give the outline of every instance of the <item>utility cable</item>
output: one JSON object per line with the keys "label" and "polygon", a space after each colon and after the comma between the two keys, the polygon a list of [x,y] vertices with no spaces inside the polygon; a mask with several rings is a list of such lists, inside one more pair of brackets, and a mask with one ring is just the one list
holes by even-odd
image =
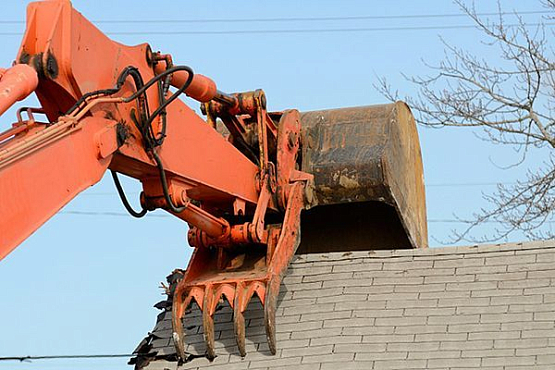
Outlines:
{"label": "utility cable", "polygon": [[[118,212],[94,211],[61,211],[57,214],[75,215],[90,216],[128,216],[128,213]],[[470,223],[463,220],[451,219],[428,219],[427,222],[430,223]],[[169,218],[174,217],[168,214],[150,214],[149,217]],[[499,221],[484,221],[481,223],[486,223],[495,224],[502,223]],[[554,224],[555,220],[543,222],[549,224]]]}
{"label": "utility cable", "polygon": [[[330,28],[308,29],[279,29],[273,30],[269,29],[247,30],[226,30],[192,31],[126,31],[106,32],[106,34],[112,36],[119,35],[123,36],[136,35],[153,36],[162,35],[166,36],[177,35],[226,35],[249,34],[300,34],[323,33],[338,33],[361,32],[388,31],[408,31],[431,30],[475,29],[479,28],[475,25],[442,25],[438,26],[420,26],[398,27],[383,27],[361,28]],[[553,26],[555,23],[551,22],[549,23],[504,24],[505,27],[516,27],[523,26],[527,27],[548,26]],[[0,32],[0,36],[23,36],[22,32]]]}
{"label": "utility cable", "polygon": [[[338,16],[304,17],[286,17],[264,18],[246,18],[226,19],[222,18],[194,19],[137,19],[93,20],[92,23],[107,24],[116,24],[120,23],[125,24],[154,24],[158,23],[162,24],[173,23],[243,23],[270,22],[296,22],[345,21],[368,20],[376,20],[383,19],[387,20],[396,19],[418,19],[441,18],[450,18],[467,17],[466,13],[447,13],[443,14],[429,14],[385,15]],[[546,10],[516,11],[512,12],[490,12],[478,13],[475,15],[479,17],[496,16],[517,15],[553,14],[553,11]],[[24,24],[26,21],[16,20],[0,20],[0,24]]]}
{"label": "utility cable", "polygon": [[39,356],[14,356],[0,357],[0,361],[18,361],[23,362],[35,360],[41,360],[64,359],[89,359],[112,358],[127,358],[135,356],[135,354],[94,354],[90,355],[61,355]]}
{"label": "utility cable", "polygon": [[[454,188],[465,187],[488,186],[506,185],[508,186],[518,184],[515,182],[478,182],[474,183],[439,183],[425,184],[425,187],[445,187]],[[114,194],[113,192],[89,192],[91,193],[85,193],[79,196],[110,196]],[[134,195],[140,195],[140,192],[135,192]]]}

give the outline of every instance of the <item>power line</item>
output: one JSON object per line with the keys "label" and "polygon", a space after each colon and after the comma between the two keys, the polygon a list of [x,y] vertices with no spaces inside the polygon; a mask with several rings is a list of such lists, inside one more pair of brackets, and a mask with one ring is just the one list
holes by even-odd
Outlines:
{"label": "power line", "polygon": [[[427,187],[465,187],[486,186],[509,185],[514,185],[518,183],[514,182],[506,182],[502,183],[498,182],[477,182],[475,183],[434,183],[424,185]],[[118,194],[114,191],[115,192],[92,192],[88,193],[80,194],[80,196],[114,196]],[[128,195],[139,195],[141,192],[129,192]]]}
{"label": "power line", "polygon": [[[86,216],[104,216],[125,217],[129,217],[129,214],[124,212],[98,211],[62,211],[57,214],[75,215]],[[468,221],[453,219],[429,219],[427,223],[468,223]],[[174,216],[167,214],[156,214],[148,213],[148,216],[152,217],[165,218],[173,218]],[[492,223],[497,224],[502,222],[496,221],[484,221],[480,223]],[[547,224],[555,223],[555,219],[554,221],[546,221]]]}
{"label": "power line", "polygon": [[18,356],[0,357],[0,361],[18,361],[22,362],[34,360],[40,360],[63,359],[89,359],[112,358],[120,358],[125,357],[127,358],[135,356],[134,354],[95,354],[91,355],[61,355],[39,356]]}
{"label": "power line", "polygon": [[501,183],[497,182],[486,182],[482,183],[448,183],[428,184],[424,185],[427,187],[464,187],[483,186],[487,186],[508,185],[515,185],[518,183],[514,182]]}
{"label": "power line", "polygon": [[[468,221],[453,219],[430,219],[429,218],[428,223],[455,223],[470,224],[475,222],[473,221]],[[500,221],[486,220],[485,221],[481,221],[480,224],[484,223],[491,224],[497,224],[504,223]],[[553,221],[545,221],[542,223],[547,224],[555,224],[555,220],[551,220]]]}
{"label": "power line", "polygon": [[[331,28],[309,29],[280,29],[272,30],[268,29],[250,30],[221,30],[199,31],[126,31],[106,32],[107,35],[121,35],[125,36],[132,35],[144,35],[149,36],[164,35],[168,36],[175,35],[226,35],[249,34],[300,34],[323,33],[337,33],[391,31],[410,31],[433,30],[471,29],[477,28],[477,25],[443,25],[441,26],[421,26],[399,27],[383,27],[361,28]],[[506,24],[505,27],[515,27],[522,26],[533,27],[542,25],[547,26],[555,25],[555,23],[530,23],[526,24]],[[23,36],[22,32],[0,32],[0,36]]]}
{"label": "power line", "polygon": [[[382,19],[386,20],[399,19],[414,19],[447,18],[467,17],[469,15],[462,13],[448,13],[444,14],[422,14],[400,15],[373,15],[351,16],[334,16],[312,17],[286,17],[264,18],[248,18],[226,19],[223,18],[215,19],[145,19],[139,20],[135,19],[131,20],[127,19],[105,20],[93,20],[92,23],[115,24],[119,23],[126,24],[154,24],[159,23],[163,24],[172,23],[244,23],[271,22],[297,22],[344,21],[369,20],[377,20]],[[477,13],[477,17],[495,16],[516,15],[553,14],[553,11],[541,10],[533,11],[503,12]],[[0,20],[0,24],[22,24],[26,21],[12,20]]]}

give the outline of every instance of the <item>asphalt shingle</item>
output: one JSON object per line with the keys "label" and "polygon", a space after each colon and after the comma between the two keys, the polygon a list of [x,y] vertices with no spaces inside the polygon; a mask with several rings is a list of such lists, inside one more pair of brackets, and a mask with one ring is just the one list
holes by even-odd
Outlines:
{"label": "asphalt shingle", "polygon": [[[322,370],[329,369],[412,369],[432,368],[453,369],[466,368],[501,369],[508,366],[530,369],[555,368],[555,241],[416,250],[315,254],[297,256],[283,282],[276,315],[278,351],[273,357],[267,347],[260,302],[252,301],[246,313],[247,356],[241,359],[234,340],[232,310],[226,305],[215,314],[216,358],[211,364],[204,356],[201,317],[196,306],[188,315],[186,331],[187,352],[191,354],[191,361],[180,366],[178,370],[193,369],[268,369]],[[136,350],[137,356],[131,362],[146,370],[176,369],[176,358],[171,337],[171,306],[159,305],[162,310],[154,329]]]}

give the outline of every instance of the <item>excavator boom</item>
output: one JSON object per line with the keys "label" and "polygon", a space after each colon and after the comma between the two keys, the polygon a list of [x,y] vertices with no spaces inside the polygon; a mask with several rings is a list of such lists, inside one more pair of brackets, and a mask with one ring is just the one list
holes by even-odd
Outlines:
{"label": "excavator boom", "polygon": [[[0,134],[0,260],[79,193],[98,182],[109,169],[124,206],[135,218],[161,208],[189,224],[188,241],[195,250],[186,270],[177,270],[178,281],[172,287],[173,338],[179,359],[186,360],[183,326],[188,306],[195,303],[202,309],[207,358],[214,359],[214,313],[221,300],[226,300],[233,309],[237,342],[241,355],[245,355],[245,325],[243,313],[254,295],[262,301],[270,352],[276,352],[274,318],[281,279],[298,248],[307,253],[384,248],[427,247],[426,219],[422,165],[417,133],[410,110],[404,103],[301,113],[294,109],[269,113],[263,90],[233,93],[222,93],[210,78],[196,73],[188,66],[174,64],[171,55],[153,51],[149,45],[126,46],[111,40],[64,0],[31,3],[28,8],[26,32],[13,67],[0,70],[0,114],[34,91],[42,107],[19,109],[14,126]],[[119,173],[141,181],[140,210],[131,208],[118,178]],[[178,98],[183,94],[201,103],[204,120]],[[46,115],[46,122],[36,121],[36,114]]]}

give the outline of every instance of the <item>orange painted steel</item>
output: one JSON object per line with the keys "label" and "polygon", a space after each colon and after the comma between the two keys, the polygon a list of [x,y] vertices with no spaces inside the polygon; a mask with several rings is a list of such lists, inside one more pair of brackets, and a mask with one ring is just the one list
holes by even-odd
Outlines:
{"label": "orange painted steel", "polygon": [[[37,217],[16,217],[18,204],[29,202],[27,194],[9,190],[16,187],[35,184],[35,176],[7,176],[7,166],[13,163],[17,168],[8,170],[19,172],[17,161],[24,159],[30,162],[58,158],[62,153],[43,159],[51,146],[68,145],[57,141],[76,132],[85,132],[89,134],[88,140],[96,147],[109,148],[108,153],[96,155],[98,162],[107,162],[111,169],[143,181],[145,196],[156,197],[163,195],[158,183],[152,187],[149,182],[157,173],[156,165],[143,146],[141,134],[133,123],[132,111],[136,109],[135,102],[123,103],[122,98],[130,95],[136,90],[129,77],[115,98],[92,99],[84,109],[77,111],[74,120],[60,116],[58,112],[67,112],[84,94],[97,90],[112,88],[122,70],[128,66],[136,66],[145,81],[154,77],[154,67],[148,64],[147,54],[150,48],[146,44],[130,47],[113,42],[71,7],[71,2],[48,1],[29,4],[28,13],[28,25],[17,60],[23,68],[33,70],[26,62],[38,69],[39,80],[36,93],[52,125],[43,125],[35,128],[32,137],[16,136],[0,145],[0,168],[2,179],[3,194],[8,194],[13,207],[3,206],[0,211],[0,229],[9,228],[5,222],[9,219],[11,232],[0,233],[0,256],[4,256],[43,223],[76,194],[70,191],[72,195],[54,203],[55,207],[34,206]],[[177,100],[167,107],[167,126],[165,144],[156,150],[164,166],[170,187],[175,192],[187,191],[188,197],[199,202],[210,202],[212,206],[226,210],[233,208],[233,200],[239,199],[254,208],[258,200],[257,181],[258,167],[182,102]],[[78,186],[79,191],[97,182],[101,176],[87,176],[98,164],[86,161],[73,163],[84,174],[80,178],[84,186]],[[92,133],[83,117],[109,118],[110,125],[101,126]],[[146,93],[151,104],[159,102],[156,88],[151,88]],[[51,184],[64,184],[65,176],[61,172]],[[152,124],[154,132],[160,132],[159,121],[155,119]],[[19,94],[9,97],[13,102],[20,98]]]}
{"label": "orange painted steel", "polygon": [[[244,93],[228,94],[221,92],[210,78],[196,74],[187,66],[174,66],[171,56],[152,52],[148,45],[124,46],[109,39],[72,8],[70,1],[48,1],[29,4],[27,27],[14,68],[0,71],[1,81],[0,109],[4,111],[17,101],[35,91],[49,122],[39,124],[31,115],[38,110],[28,110],[29,120],[19,119],[12,129],[0,134],[0,258],[4,257],[22,241],[80,192],[99,181],[108,169],[136,178],[142,183],[141,212],[130,209],[115,175],[116,186],[129,211],[137,217],[157,208],[164,209],[190,224],[189,241],[195,252],[185,279],[177,286],[175,298],[174,338],[180,358],[185,359],[181,318],[185,308],[193,300],[202,306],[208,357],[215,358],[213,314],[222,295],[233,305],[237,300],[236,319],[239,347],[244,356],[244,320],[240,319],[252,295],[257,293],[263,302],[272,302],[265,310],[270,348],[275,354],[275,304],[281,278],[299,243],[300,212],[306,206],[304,193],[313,176],[294,170],[300,163],[299,150],[300,124],[298,111],[267,113],[265,94],[260,90]],[[207,105],[204,109],[212,122],[223,116],[239,124],[235,140],[228,139],[176,98],[181,92]],[[290,124],[278,131],[278,121],[285,118]],[[253,132],[254,141],[247,142],[246,131]],[[169,94],[169,84],[177,89],[176,93]],[[265,224],[270,212],[273,222]]]}
{"label": "orange painted steel", "polygon": [[[189,223],[188,240],[194,251],[188,267],[174,287],[172,321],[173,338],[179,360],[187,361],[182,319],[189,305],[195,302],[202,310],[207,356],[211,361],[215,357],[214,314],[221,300],[226,300],[233,309],[236,338],[241,355],[246,356],[244,311],[252,297],[257,296],[262,303],[270,352],[276,354],[275,313],[281,280],[300,242],[301,211],[317,204],[363,203],[363,213],[382,201],[398,228],[389,227],[405,247],[425,246],[427,241],[422,170],[417,134],[409,109],[401,103],[389,106],[314,112],[301,116],[298,111],[268,112],[265,93],[261,90],[228,94],[218,90],[216,83],[186,66],[174,65],[171,55],[153,52],[148,44],[126,46],[111,40],[73,8],[69,0],[30,3],[27,12],[27,27],[14,66],[0,70],[0,114],[34,91],[42,108],[21,108],[29,115],[26,121],[18,111],[18,121],[0,136],[0,260],[4,257],[80,192],[98,182],[107,170],[111,171],[123,204],[132,215],[142,218],[149,210],[162,209]],[[135,211],[129,205],[116,173],[122,173],[141,182],[143,189],[140,198],[141,210]],[[205,121],[177,97],[182,93],[200,102]],[[351,218],[339,226],[349,235],[359,223]],[[32,113],[44,114],[49,122],[37,122]],[[313,212],[309,224],[322,215]]]}
{"label": "orange painted steel", "polygon": [[[36,122],[33,114],[36,113],[44,114],[44,110],[36,108],[23,107],[18,110],[16,114],[18,121],[12,125],[12,128],[4,132],[0,133],[0,143],[5,140],[11,137],[27,131],[36,126]],[[28,118],[25,122],[22,118],[22,111],[26,112]]]}
{"label": "orange painted steel", "polygon": [[[246,355],[245,344],[245,326],[243,313],[252,297],[256,294],[264,307],[264,318],[268,343],[271,353],[275,355],[277,348],[275,333],[275,311],[281,280],[300,242],[300,214],[305,205],[304,192],[302,182],[297,182],[289,188],[287,206],[281,230],[269,229],[270,236],[268,242],[270,246],[265,250],[254,251],[247,256],[230,252],[228,256],[223,256],[213,249],[205,248],[196,248],[183,278],[177,285],[173,297],[172,319],[173,337],[179,358],[186,359],[185,344],[182,320],[186,318],[185,311],[194,301],[203,312],[203,330],[207,347],[207,358],[215,359],[213,312],[213,303],[225,299],[234,311],[234,321],[237,343],[242,356]],[[219,265],[222,259],[226,259],[223,270]],[[235,260],[242,260],[239,266],[235,264]]]}
{"label": "orange painted steel", "polygon": [[[95,141],[90,139],[100,131],[116,124],[112,121],[94,117],[88,117],[83,120],[81,129],[66,127],[63,131],[64,139],[53,140],[44,146],[28,148],[29,154],[21,157],[13,164],[6,165],[0,161],[0,223],[0,258],[4,257],[17,245],[79,193],[99,181],[109,165],[109,159],[98,159],[98,151]],[[0,149],[0,158],[5,160],[5,144]],[[40,130],[37,134],[41,135],[46,130]]]}
{"label": "orange painted steel", "polygon": [[[187,89],[185,89],[185,93],[190,97],[200,102],[207,102],[215,98],[218,92],[214,81],[207,77],[199,74],[195,74],[191,83]],[[184,72],[177,72],[172,74],[171,79],[171,85],[175,87],[180,87],[184,85],[188,77],[188,73]],[[156,74],[162,73],[165,69],[171,66],[165,62],[156,63],[155,70]]]}
{"label": "orange painted steel", "polygon": [[24,99],[35,90],[38,84],[38,79],[37,72],[31,67],[27,65],[18,64],[6,70],[2,70],[0,74],[0,115],[3,113],[16,102]]}

